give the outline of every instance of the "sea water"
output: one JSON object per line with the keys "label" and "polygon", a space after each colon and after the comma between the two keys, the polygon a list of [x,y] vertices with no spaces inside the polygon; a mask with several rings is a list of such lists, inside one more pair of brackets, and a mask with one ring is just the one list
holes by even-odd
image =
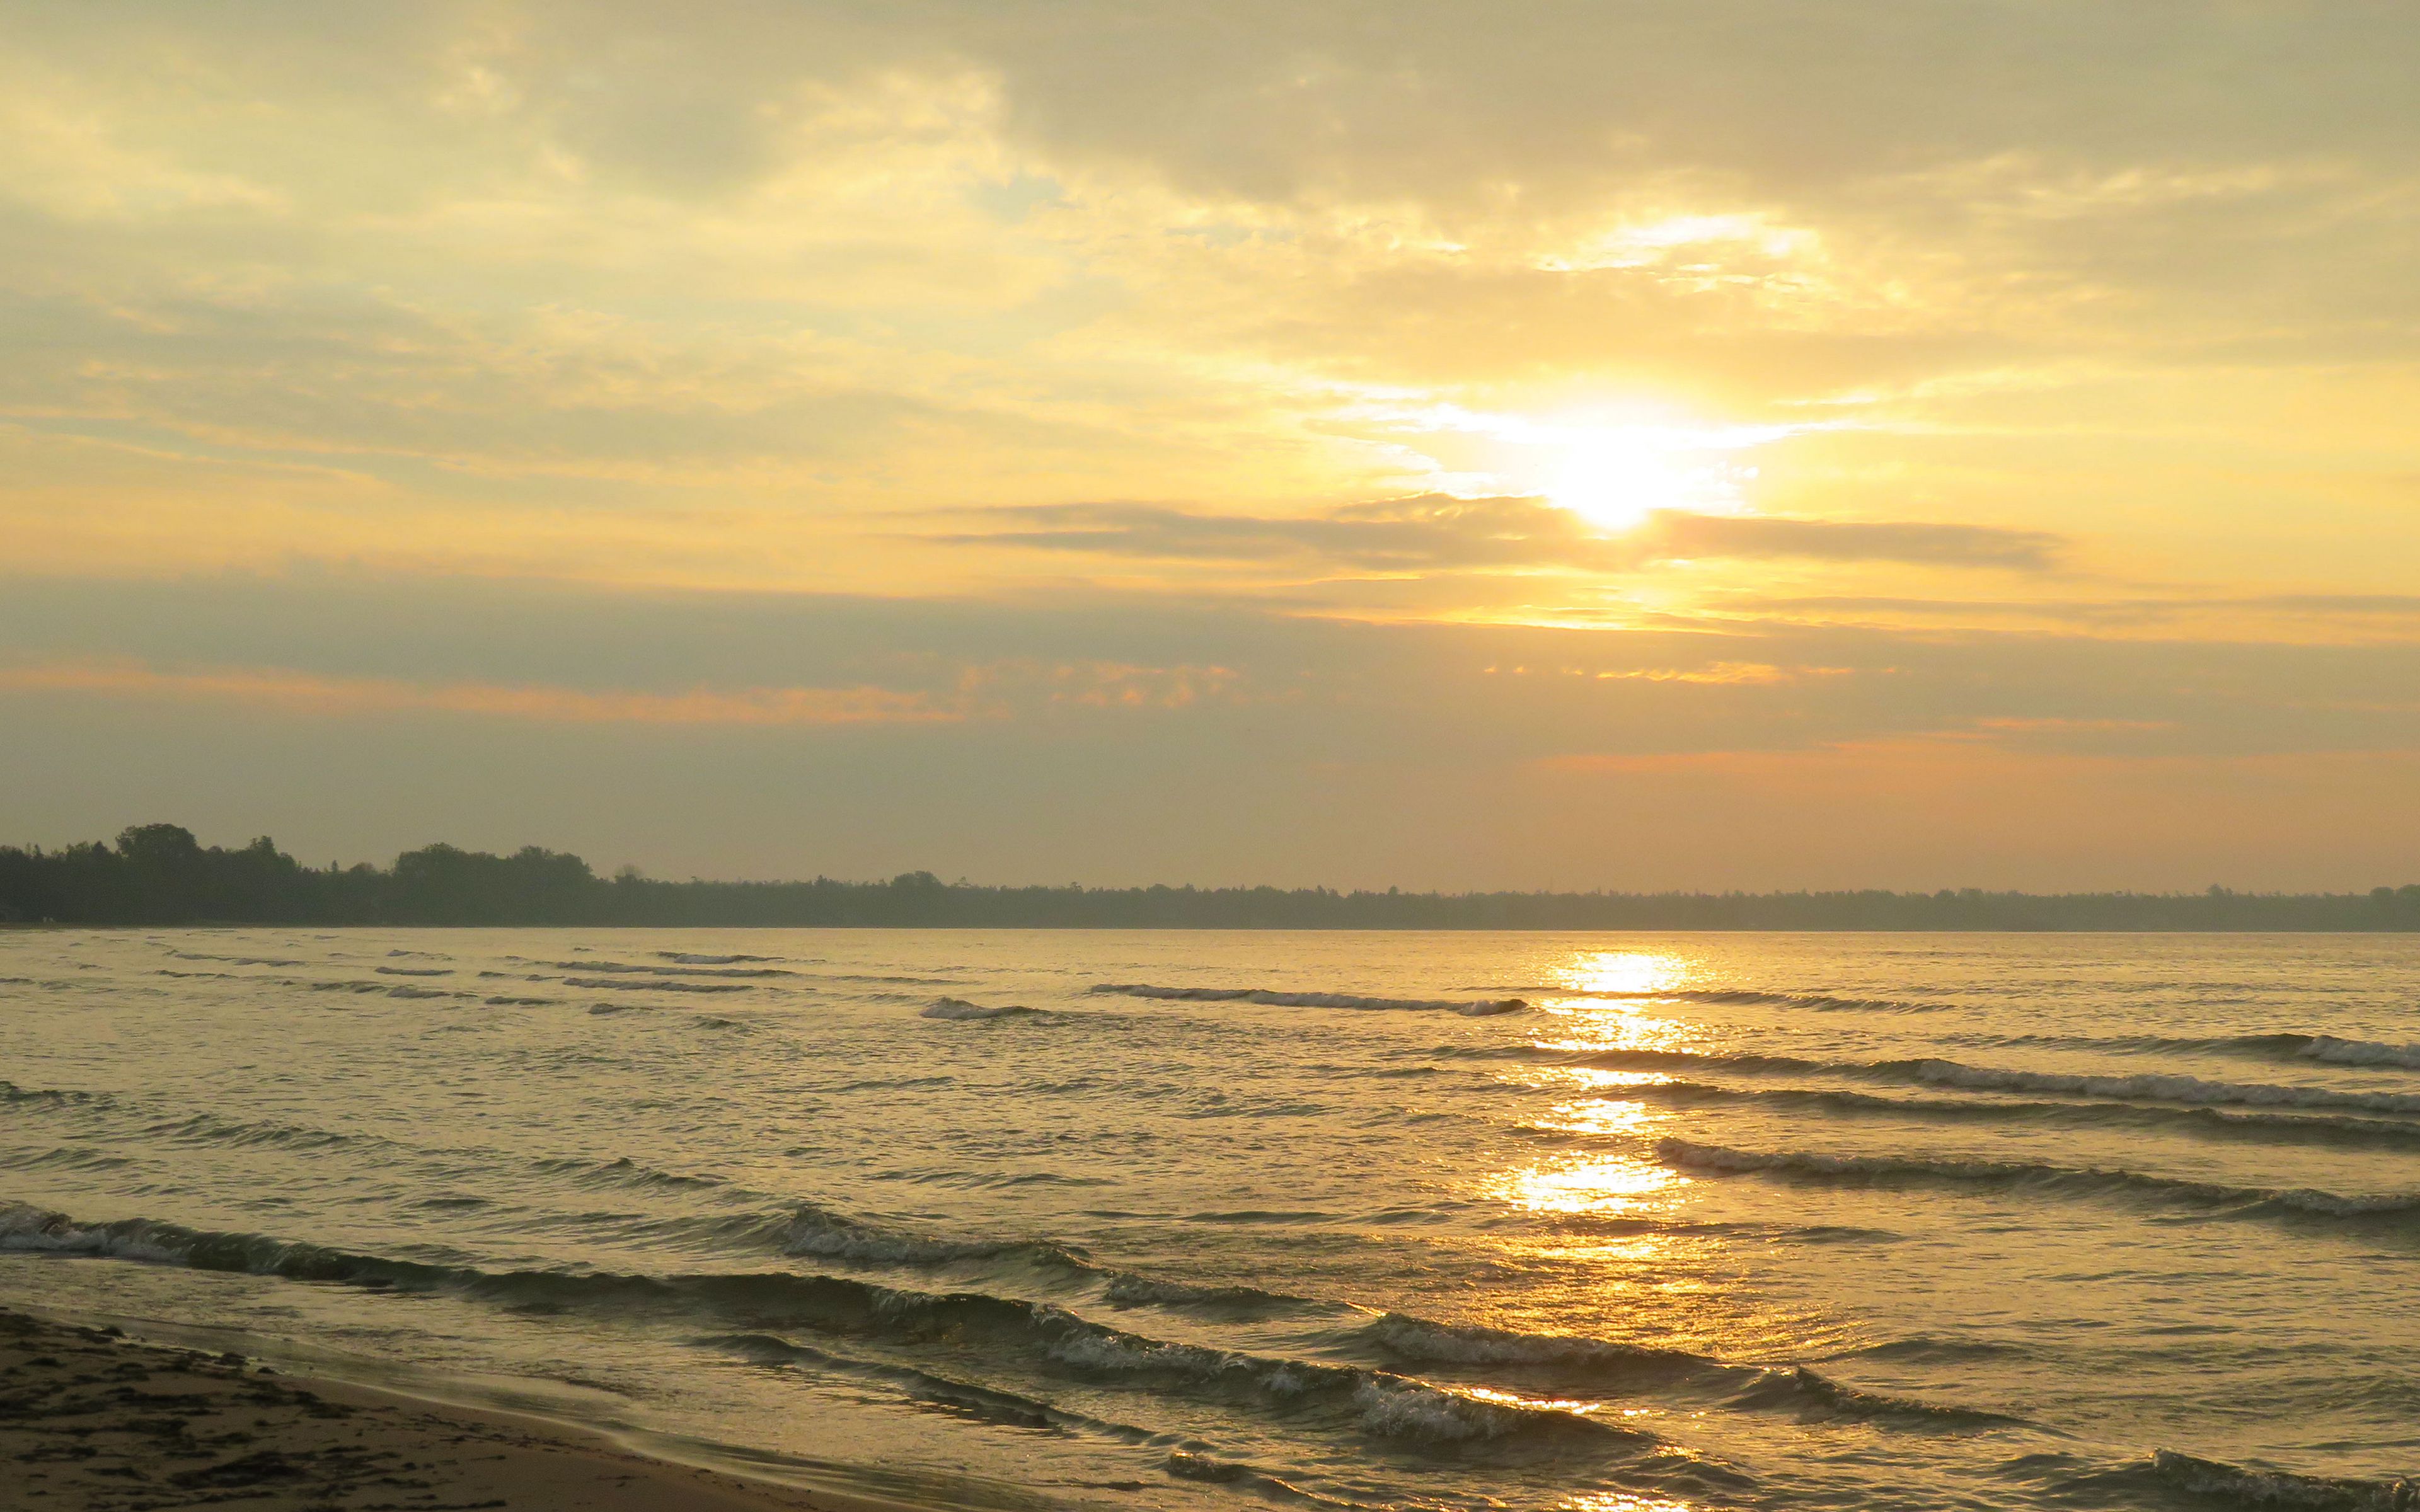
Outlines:
{"label": "sea water", "polygon": [[2420,939],[2374,936],[2251,936],[203,930],[0,933],[0,1301],[242,1348],[293,1365],[601,1424],[652,1448],[773,1475],[976,1505],[1695,1508],[2410,1506],[2420,1438]]}

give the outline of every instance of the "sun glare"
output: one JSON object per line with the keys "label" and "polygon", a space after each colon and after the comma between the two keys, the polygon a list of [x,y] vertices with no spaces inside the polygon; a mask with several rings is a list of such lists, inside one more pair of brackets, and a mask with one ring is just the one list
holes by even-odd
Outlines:
{"label": "sun glare", "polygon": [[1421,448],[1439,460],[1461,489],[1495,489],[1539,495],[1608,535],[1635,529],[1659,512],[1730,513],[1744,507],[1743,486],[1759,470],[1744,464],[1744,453],[1814,426],[1706,424],[1658,405],[1623,404],[1540,416],[1500,411],[1475,411],[1450,405],[1431,406],[1407,414],[1407,428],[1437,438]]}
{"label": "sun glare", "polygon": [[1545,491],[1552,501],[1609,532],[1636,528],[1656,511],[1683,509],[1700,501],[1709,482],[1704,465],[1695,465],[1676,441],[1688,440],[1664,427],[1622,426],[1579,432],[1566,447],[1560,467]]}

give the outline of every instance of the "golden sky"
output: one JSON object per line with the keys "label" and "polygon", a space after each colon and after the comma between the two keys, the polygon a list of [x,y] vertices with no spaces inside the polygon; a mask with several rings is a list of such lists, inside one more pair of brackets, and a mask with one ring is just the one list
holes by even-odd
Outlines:
{"label": "golden sky", "polygon": [[0,838],[64,841],[154,817],[344,855],[536,841],[661,871],[1448,886],[2360,886],[2420,877],[2420,20],[2403,1],[2133,0],[1048,3],[68,4],[0,0]]}

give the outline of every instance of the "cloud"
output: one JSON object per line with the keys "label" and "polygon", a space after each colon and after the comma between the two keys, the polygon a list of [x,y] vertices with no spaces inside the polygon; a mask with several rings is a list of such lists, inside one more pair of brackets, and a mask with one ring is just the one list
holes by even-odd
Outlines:
{"label": "cloud", "polygon": [[1844,521],[1765,517],[1724,517],[1664,512],[1650,523],[1644,547],[1657,560],[1692,557],[1891,562],[1913,564],[1997,568],[2032,573],[2053,572],[2059,564],[2068,543],[2053,532],[1926,522]]}
{"label": "cloud", "polygon": [[1332,563],[1376,571],[1450,571],[1531,568],[1630,572],[1661,562],[1700,559],[1875,562],[2046,573],[2057,569],[2068,543],[2052,532],[1908,521],[1854,521],[1657,511],[1637,530],[1611,536],[1596,532],[1572,513],[1533,498],[1461,499],[1432,495],[1349,507],[1320,517],[1293,517],[1205,514],[1156,505],[1114,503],[1034,506],[986,511],[985,518],[1014,521],[1019,528],[944,533],[936,538],[956,544],[1160,560],[1265,564]]}
{"label": "cloud", "polygon": [[[1,596],[0,834],[51,844],[164,813],[213,833],[272,833],[319,857],[387,854],[440,836],[489,848],[540,841],[676,875],[884,875],[917,867],[1000,881],[1281,881],[1456,886],[1798,886],[1838,876],[1883,885],[2106,881],[2127,885],[2368,883],[2411,827],[2360,823],[2350,793],[2388,812],[2420,747],[2420,645],[2261,645],[1718,620],[1611,630],[1285,616],[1199,594],[1063,591],[1011,599],[610,591],[538,582],[303,575],[14,583]],[[2129,816],[2170,771],[2194,801],[2159,801],[2157,825]],[[1893,801],[1910,781],[1929,793],[1919,824]],[[2055,832],[2065,851],[2019,865],[2037,835]]]}
{"label": "cloud", "polygon": [[236,702],[328,717],[393,714],[458,714],[552,723],[756,726],[812,726],[950,721],[966,717],[958,710],[936,706],[925,694],[872,687],[756,687],[721,690],[701,687],[673,693],[468,682],[419,683],[372,677],[334,677],[275,668],[235,668],[163,671],[133,661],[58,663],[0,668],[0,692],[73,694]]}
{"label": "cloud", "polygon": [[2219,594],[2179,592],[2157,595],[2120,592],[2091,597],[2050,595],[2035,598],[1927,597],[1831,594],[1800,596],[1737,594],[1712,595],[1706,607],[1727,616],[1886,627],[1997,626],[2132,638],[2186,638],[2240,642],[2409,643],[2420,638],[2420,595],[2383,594]]}

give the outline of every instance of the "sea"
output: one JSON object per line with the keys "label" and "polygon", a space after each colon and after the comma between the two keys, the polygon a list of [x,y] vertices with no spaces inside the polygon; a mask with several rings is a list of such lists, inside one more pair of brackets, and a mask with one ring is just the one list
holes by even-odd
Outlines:
{"label": "sea", "polygon": [[0,932],[0,1303],[257,1355],[274,1364],[595,1426],[649,1452],[807,1485],[969,1508],[2411,1508],[2420,1464],[2420,938],[2373,935],[1777,934],[219,929]]}

